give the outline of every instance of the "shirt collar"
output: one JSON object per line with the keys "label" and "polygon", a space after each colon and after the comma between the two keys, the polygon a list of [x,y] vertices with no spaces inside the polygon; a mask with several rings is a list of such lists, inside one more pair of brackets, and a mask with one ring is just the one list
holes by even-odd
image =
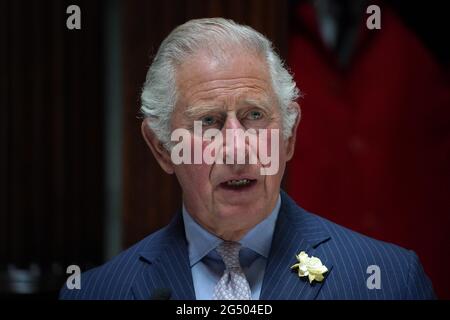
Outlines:
{"label": "shirt collar", "polygon": [[[186,237],[188,244],[189,257],[191,267],[205,257],[208,253],[216,248],[223,240],[208,231],[195,221],[188,212],[183,204],[182,212]],[[270,215],[254,227],[239,241],[244,248],[250,249],[262,256],[267,258],[269,254],[276,222],[281,204],[281,197],[279,196],[275,206]]]}

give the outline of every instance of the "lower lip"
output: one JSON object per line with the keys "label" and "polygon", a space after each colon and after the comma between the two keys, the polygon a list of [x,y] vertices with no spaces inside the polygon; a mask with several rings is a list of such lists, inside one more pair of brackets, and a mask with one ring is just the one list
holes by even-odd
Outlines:
{"label": "lower lip", "polygon": [[237,187],[229,186],[225,183],[220,184],[220,188],[223,190],[234,193],[241,193],[250,191],[256,186],[257,180],[250,180],[252,181],[248,184],[243,186]]}

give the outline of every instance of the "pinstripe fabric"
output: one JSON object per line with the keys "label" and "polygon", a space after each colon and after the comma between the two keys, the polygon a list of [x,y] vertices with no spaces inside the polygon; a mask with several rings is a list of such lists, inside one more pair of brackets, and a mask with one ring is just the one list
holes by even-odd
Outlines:
{"label": "pinstripe fabric", "polygon": [[[293,300],[300,299],[431,299],[435,297],[432,286],[424,272],[415,253],[394,245],[372,239],[337,225],[327,220],[307,212],[296,205],[285,193],[281,191],[282,203],[266,268],[260,298],[264,300],[287,299]],[[69,290],[63,287],[60,294],[60,299],[149,299],[157,289],[168,288],[172,291],[172,299],[196,299],[193,286],[181,213],[178,213],[172,222],[166,227],[142,240],[104,265],[81,274],[81,290]],[[290,270],[290,266],[296,263],[295,255],[304,250],[310,255],[318,256],[329,270],[323,282],[310,284],[305,280],[298,277],[295,271]],[[380,266],[381,276],[381,289],[368,289],[366,283],[368,276],[366,268],[371,265]]]}
{"label": "pinstripe fabric", "polygon": [[[425,274],[415,253],[391,244],[375,240],[335,224],[327,220],[305,211],[296,205],[286,194],[282,192],[282,203],[266,271],[260,298],[269,300],[282,299],[434,299],[435,297],[431,283]],[[297,262],[295,256],[301,251],[305,251],[310,255],[319,257],[329,270],[324,281],[320,283],[314,282],[311,286],[308,281],[298,278],[296,272],[292,272],[289,267]],[[381,289],[367,289],[367,282],[367,268],[371,265],[376,265],[380,267],[381,279]]]}

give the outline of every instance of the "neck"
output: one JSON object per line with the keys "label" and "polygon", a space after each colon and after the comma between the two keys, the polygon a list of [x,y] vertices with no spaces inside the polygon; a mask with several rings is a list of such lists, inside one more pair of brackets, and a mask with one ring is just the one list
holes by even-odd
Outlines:
{"label": "neck", "polygon": [[251,229],[252,228],[245,228],[247,229],[237,230],[224,231],[220,231],[208,230],[217,236],[225,241],[232,241],[237,242],[243,238]]}

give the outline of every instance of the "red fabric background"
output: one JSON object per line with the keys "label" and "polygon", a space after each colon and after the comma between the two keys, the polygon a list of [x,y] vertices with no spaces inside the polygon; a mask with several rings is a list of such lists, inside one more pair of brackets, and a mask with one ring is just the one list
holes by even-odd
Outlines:
{"label": "red fabric background", "polygon": [[448,75],[411,31],[406,28],[395,14],[386,7],[382,12],[382,29],[371,31],[362,26],[359,44],[350,67],[344,71],[337,67],[335,57],[320,43],[312,6],[303,4],[298,7],[297,18],[292,29],[289,51],[289,64],[304,95],[300,102],[302,113],[297,139],[296,154],[288,166],[287,191],[305,208],[340,224],[378,239],[398,244],[417,253],[440,298],[450,298],[450,273],[446,270],[450,263],[450,83]]}

